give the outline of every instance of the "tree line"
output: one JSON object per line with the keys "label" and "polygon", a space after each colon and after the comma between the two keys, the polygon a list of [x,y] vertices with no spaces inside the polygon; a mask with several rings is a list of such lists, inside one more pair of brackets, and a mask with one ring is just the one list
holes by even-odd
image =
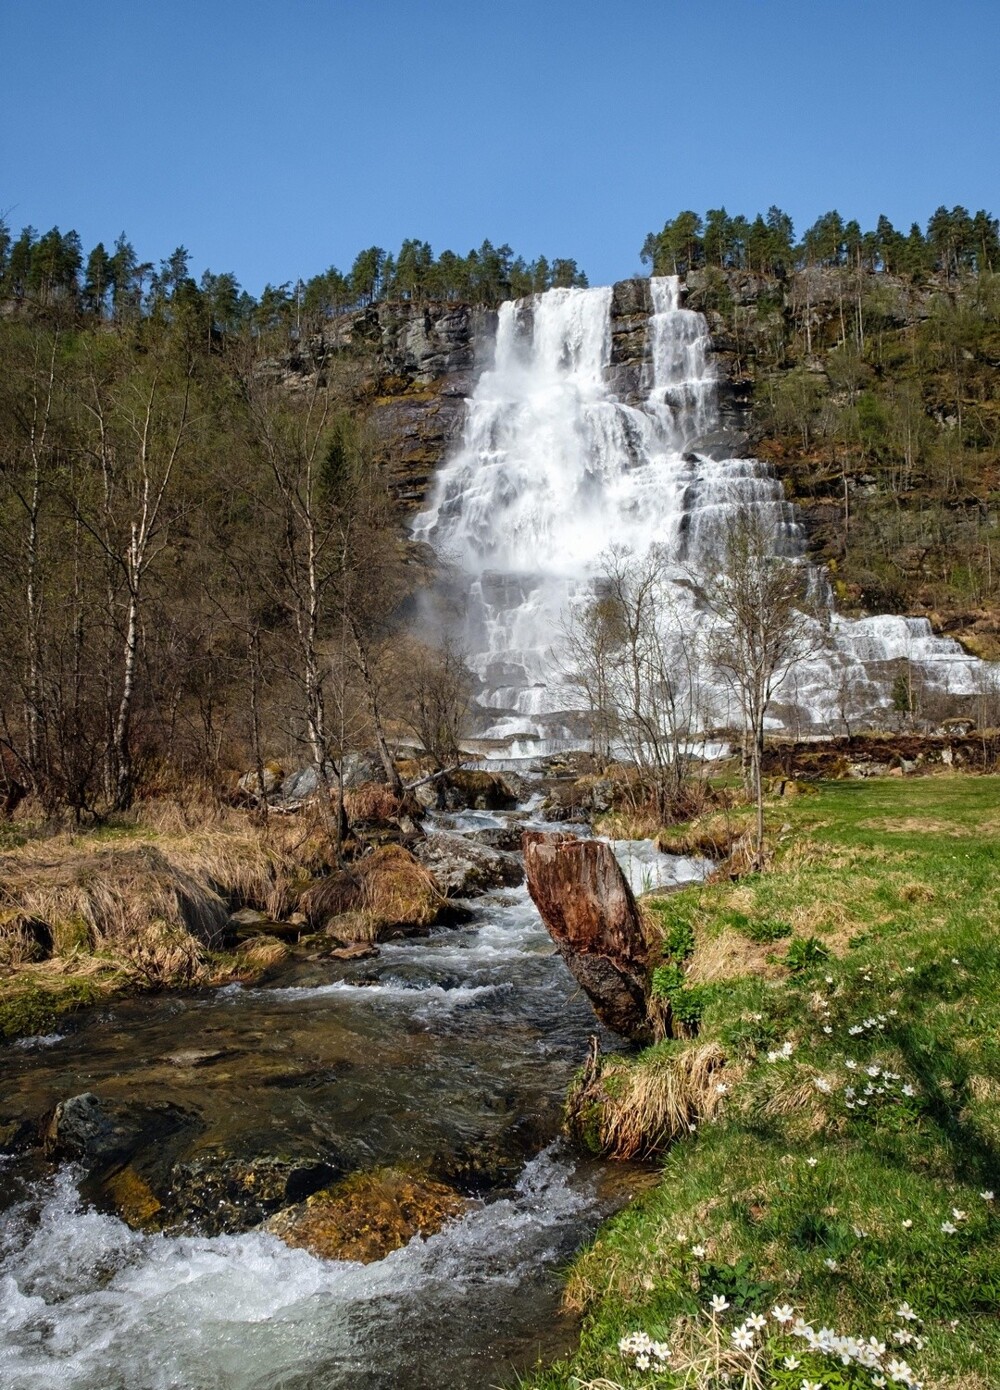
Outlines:
{"label": "tree line", "polygon": [[651,265],[653,274],[685,274],[703,266],[780,276],[808,266],[851,266],[861,270],[918,278],[936,272],[955,279],[963,273],[1000,270],[1000,222],[984,209],[972,214],[962,206],[938,208],[928,220],[925,231],[915,221],[906,232],[896,229],[887,216],[881,214],[874,229],[865,231],[856,219],[845,220],[836,209],[823,214],[796,240],[792,218],[775,205],[751,219],[743,215],[730,215],[724,207],[708,210],[704,216],[690,210],[681,211],[658,232],[648,234],[640,251],[643,262]]}
{"label": "tree line", "polygon": [[16,237],[0,218],[0,304],[69,310],[77,315],[119,323],[172,314],[202,315],[212,333],[234,333],[244,326],[269,329],[281,325],[291,331],[314,331],[325,319],[381,301],[460,301],[494,308],[500,302],[557,287],[585,286],[588,280],[574,259],[538,257],[528,262],[505,243],[496,247],[489,239],[463,256],[447,249],[436,256],[428,242],[407,238],[395,255],[376,245],[361,250],[346,273],[333,266],[313,277],[266,286],[257,299],[242,288],[234,274],[205,271],[197,281],[190,272],[190,252],[182,245],[157,263],[141,260],[123,231],[109,250],[102,241],[85,255],[79,234],[55,227],[41,235],[29,225]]}
{"label": "tree line", "polygon": [[[305,390],[290,393],[270,369],[285,340],[281,332],[242,327],[222,340],[209,341],[181,296],[176,314],[144,314],[120,330],[100,320],[38,313],[0,315],[0,787],[9,806],[28,791],[51,813],[66,807],[82,817],[128,808],[137,797],[190,782],[224,792],[238,770],[250,770],[255,786],[268,786],[267,762],[275,755],[312,768],[318,784],[335,794],[348,751],[370,750],[390,782],[399,783],[388,742],[409,732],[445,760],[452,752],[467,680],[453,653],[422,647],[403,632],[397,615],[416,581],[385,474],[384,449],[366,420],[372,363],[353,347],[327,353]],[[321,798],[336,842],[343,832],[334,795]]]}

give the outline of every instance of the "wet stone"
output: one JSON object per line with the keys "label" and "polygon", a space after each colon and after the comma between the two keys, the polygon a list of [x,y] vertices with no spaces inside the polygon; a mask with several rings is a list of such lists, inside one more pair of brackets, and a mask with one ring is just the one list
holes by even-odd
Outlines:
{"label": "wet stone", "polygon": [[266,1229],[294,1248],[304,1248],[321,1258],[373,1262],[400,1248],[418,1234],[425,1237],[438,1231],[447,1221],[461,1214],[467,1204],[452,1188],[421,1175],[412,1175],[397,1169],[385,1169],[355,1174],[333,1187],[318,1192],[292,1208],[281,1211],[266,1222]]}

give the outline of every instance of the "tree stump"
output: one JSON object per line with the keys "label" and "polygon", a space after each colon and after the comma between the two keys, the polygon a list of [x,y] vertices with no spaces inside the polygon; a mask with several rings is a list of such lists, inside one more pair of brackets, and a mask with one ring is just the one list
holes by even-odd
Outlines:
{"label": "tree stump", "polygon": [[573,975],[587,995],[600,1021],[618,1034],[645,1045],[669,1033],[669,1013],[650,997],[651,967],[649,952],[635,899],[608,843],[597,840],[583,840],[567,834],[527,831],[522,835],[528,889],[556,946]]}

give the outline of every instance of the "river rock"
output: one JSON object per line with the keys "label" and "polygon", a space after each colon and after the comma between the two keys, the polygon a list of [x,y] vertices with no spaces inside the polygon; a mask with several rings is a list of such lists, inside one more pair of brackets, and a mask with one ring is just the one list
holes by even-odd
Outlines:
{"label": "river rock", "polygon": [[373,942],[358,941],[342,946],[333,948],[325,954],[328,958],[348,961],[374,957],[380,955],[379,947]]}
{"label": "river rock", "polygon": [[609,845],[603,841],[579,839],[570,835],[528,831],[523,836],[528,889],[559,952],[589,998],[599,1019],[615,1032],[643,1044],[669,1032],[669,1013],[650,996],[651,962],[636,901]]}
{"label": "river rock", "polygon": [[227,1049],[203,1049],[189,1048],[179,1050],[165,1055],[163,1060],[170,1065],[178,1068],[185,1069],[207,1066],[228,1056]]}
{"label": "river rock", "polygon": [[353,1175],[335,1186],[315,1193],[300,1204],[277,1213],[265,1223],[265,1228],[294,1248],[304,1248],[321,1258],[370,1262],[383,1258],[418,1234],[425,1237],[438,1231],[446,1221],[460,1214],[467,1204],[452,1188],[421,1175],[412,1175],[394,1168]]}
{"label": "river rock", "polygon": [[469,897],[495,888],[516,886],[524,881],[524,869],[519,859],[513,855],[496,850],[482,844],[473,844],[464,836],[436,832],[413,846],[415,858],[431,871],[438,886],[446,896]]}
{"label": "river rock", "polygon": [[145,1104],[105,1099],[88,1092],[65,1099],[56,1106],[44,1129],[44,1148],[49,1156],[76,1160],[92,1173],[121,1165],[144,1150],[162,1147],[167,1140],[201,1127],[198,1117],[178,1106],[168,1103]]}
{"label": "river rock", "polygon": [[507,853],[519,853],[521,849],[522,829],[520,825],[514,824],[492,828],[488,828],[470,833],[466,838],[476,844]]}
{"label": "river rock", "polygon": [[165,1182],[152,1184],[156,1195],[162,1203],[164,1220],[211,1235],[244,1231],[255,1227],[279,1209],[302,1201],[314,1192],[330,1184],[343,1170],[325,1158],[305,1157],[298,1160],[263,1155],[251,1158],[242,1158],[220,1153],[211,1153],[174,1164]]}

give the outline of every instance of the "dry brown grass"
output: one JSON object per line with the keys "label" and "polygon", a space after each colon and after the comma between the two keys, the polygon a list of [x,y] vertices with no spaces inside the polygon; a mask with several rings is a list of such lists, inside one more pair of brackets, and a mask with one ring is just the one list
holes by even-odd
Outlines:
{"label": "dry brown grass", "polygon": [[336,938],[347,943],[374,940],[393,928],[417,929],[431,925],[438,917],[443,900],[432,874],[403,847],[391,844],[380,847],[350,866],[350,870],[334,873],[312,887],[302,896],[300,905],[315,928],[325,927]]}
{"label": "dry brown grass", "polygon": [[751,974],[770,979],[782,977],[788,972],[773,959],[776,947],[774,942],[754,942],[731,928],[724,928],[713,936],[699,936],[695,952],[686,964],[686,984],[707,984]]}
{"label": "dry brown grass", "polygon": [[576,1125],[597,1141],[601,1152],[618,1160],[652,1156],[715,1112],[722,1098],[718,1086],[726,1058],[718,1042],[648,1052],[634,1061],[604,1060],[597,1071],[569,1101]]}
{"label": "dry brown grass", "polygon": [[222,984],[230,982],[245,984],[255,984],[264,979],[287,960],[290,953],[289,948],[284,942],[270,936],[256,936],[242,943],[230,959],[215,966],[209,980],[211,984]]}
{"label": "dry brown grass", "polygon": [[890,833],[943,835],[954,838],[981,834],[981,827],[958,824],[953,821],[924,817],[904,817],[874,816],[857,821],[858,828]]}
{"label": "dry brown grass", "polygon": [[46,952],[79,968],[90,952],[98,951],[147,986],[200,983],[207,977],[205,952],[220,945],[233,907],[255,906],[275,918],[284,917],[296,898],[301,873],[285,844],[292,838],[286,828],[275,835],[231,809],[158,802],[140,808],[144,822],[102,833],[61,833],[35,840],[0,856],[0,960],[12,967],[38,956],[41,939]]}
{"label": "dry brown grass", "polygon": [[350,822],[375,822],[382,823],[395,820],[400,814],[401,808],[400,802],[388,785],[370,782],[360,784],[357,788],[346,790],[344,796],[344,807]]}
{"label": "dry brown grass", "polygon": [[443,901],[432,874],[405,849],[397,845],[385,845],[366,857],[358,867],[361,880],[363,909],[382,926],[400,925],[414,927],[428,926],[436,920]]}

